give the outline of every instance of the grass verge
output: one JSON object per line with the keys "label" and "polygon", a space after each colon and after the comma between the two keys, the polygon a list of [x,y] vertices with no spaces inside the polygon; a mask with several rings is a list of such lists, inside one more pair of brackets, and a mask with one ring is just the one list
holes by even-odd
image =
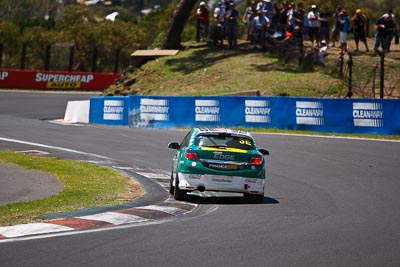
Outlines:
{"label": "grass verge", "polygon": [[112,169],[84,162],[46,157],[26,155],[17,153],[10,151],[0,151],[0,162],[13,164],[29,170],[47,172],[53,174],[64,186],[63,190],[57,194],[39,200],[7,204],[0,207],[0,225],[11,225],[41,221],[37,217],[43,215],[61,212],[65,212],[92,207],[117,205],[131,200],[143,194],[143,190],[137,182],[126,176]]}

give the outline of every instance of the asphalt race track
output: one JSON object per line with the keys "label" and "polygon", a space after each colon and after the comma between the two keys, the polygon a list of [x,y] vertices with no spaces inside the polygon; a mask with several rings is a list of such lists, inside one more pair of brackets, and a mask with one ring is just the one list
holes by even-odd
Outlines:
{"label": "asphalt race track", "polygon": [[[218,194],[194,200],[200,205],[196,214],[159,223],[111,228],[105,231],[100,230],[42,237],[0,241],[0,266],[7,266],[240,266],[400,266],[400,142],[380,141],[271,134],[255,134],[260,147],[269,149],[271,155],[267,159],[267,185],[264,202],[260,204],[244,203],[240,195]],[[0,91],[0,137],[20,140],[71,149],[104,156],[122,165],[138,168],[151,169],[168,173],[174,151],[167,148],[168,141],[181,141],[186,132],[175,130],[135,129],[99,125],[71,126],[49,123],[49,120],[63,118],[67,100],[89,99],[90,94],[9,92]],[[27,145],[22,145],[0,141],[0,149],[38,149]],[[81,159],[82,155],[72,155],[62,151],[40,148],[54,156]]]}

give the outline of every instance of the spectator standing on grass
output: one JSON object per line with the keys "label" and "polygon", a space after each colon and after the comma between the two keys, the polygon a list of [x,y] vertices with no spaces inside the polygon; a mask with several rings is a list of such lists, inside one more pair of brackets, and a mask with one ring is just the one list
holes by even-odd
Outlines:
{"label": "spectator standing on grass", "polygon": [[272,4],[271,0],[262,0],[257,6],[257,10],[261,10],[266,15],[268,19],[271,19],[273,14],[275,11]]}
{"label": "spectator standing on grass", "polygon": [[367,53],[369,50],[368,45],[366,39],[366,34],[365,32],[367,17],[363,14],[361,9],[357,9],[355,14],[351,19],[351,23],[353,24],[354,36],[355,43],[356,47],[355,52],[359,51],[359,41],[363,42]]}
{"label": "spectator standing on grass", "polygon": [[[391,17],[394,23],[395,29],[394,35],[395,39],[395,44],[399,44],[399,36],[400,32],[399,32],[400,30],[399,25],[397,19],[394,14],[392,9],[389,9],[388,13]],[[390,48],[390,43],[389,45],[389,50]]]}
{"label": "spectator standing on grass", "polygon": [[383,52],[387,52],[387,37],[386,33],[387,23],[389,19],[390,15],[386,13],[379,17],[375,24],[376,26],[376,31],[374,43],[374,54],[375,56],[377,52],[379,47],[382,47],[383,51]]}
{"label": "spectator standing on grass", "polygon": [[304,5],[303,2],[299,2],[297,6],[297,8],[294,13],[294,23],[295,27],[298,26],[301,32],[303,36],[305,31],[304,21],[307,14],[306,13],[304,9]]}
{"label": "spectator standing on grass", "polygon": [[209,26],[210,22],[209,15],[210,10],[209,9],[204,1],[202,1],[197,11],[198,21],[198,27],[199,37],[200,41],[207,41],[208,39]]}
{"label": "spectator standing on grass", "polygon": [[314,47],[314,41],[315,41],[317,46],[319,46],[320,41],[319,36],[319,30],[320,26],[319,21],[319,14],[317,10],[317,6],[315,5],[311,5],[311,11],[307,13],[309,14],[307,15],[309,22],[309,36],[311,43],[312,47]]}
{"label": "spectator standing on grass", "polygon": [[269,18],[269,29],[274,32],[280,31],[279,30],[279,24],[281,20],[281,15],[282,9],[280,8],[279,7],[277,2],[274,2],[274,11],[275,11],[271,18],[270,20]]}
{"label": "spectator standing on grass", "polygon": [[226,11],[224,6],[222,2],[220,0],[217,4],[217,6],[214,10],[214,17],[217,23],[221,23],[219,24],[224,25],[225,19],[225,15]]}
{"label": "spectator standing on grass", "polygon": [[339,15],[340,19],[340,30],[339,37],[341,52],[340,52],[343,56],[347,51],[347,37],[349,26],[350,21],[348,16],[346,10],[343,9],[340,13]]}
{"label": "spectator standing on grass", "polygon": [[324,40],[328,43],[326,43],[327,48],[329,46],[330,36],[330,27],[331,13],[328,8],[328,7],[325,6],[322,12],[320,12],[319,20],[320,22],[320,27],[319,36],[321,40]]}
{"label": "spectator standing on grass", "polygon": [[334,24],[332,30],[332,39],[331,37],[332,43],[332,47],[335,47],[335,42],[338,41],[340,30],[340,13],[342,10],[342,8],[339,4],[336,8],[336,10],[334,16]]}
{"label": "spectator standing on grass", "polygon": [[[285,4],[285,2],[280,10],[279,25],[279,31],[281,32],[285,32],[288,26],[288,16],[289,11],[291,8],[291,4]],[[275,13],[277,12],[275,9]]]}
{"label": "spectator standing on grass", "polygon": [[245,25],[246,29],[247,40],[250,40],[250,35],[251,37],[253,27],[252,22],[253,19],[256,15],[257,14],[255,2],[252,0],[249,5],[246,9],[244,14],[242,20]]}
{"label": "spectator standing on grass", "polygon": [[258,44],[261,44],[262,36],[263,32],[267,32],[266,31],[269,25],[269,20],[266,15],[261,11],[263,10],[259,10],[257,14],[257,16],[255,16],[252,23],[254,28],[253,32],[254,32],[256,38],[255,42]]}
{"label": "spectator standing on grass", "polygon": [[387,52],[390,52],[390,48],[393,38],[397,32],[398,26],[397,28],[397,24],[395,20],[395,16],[392,9],[389,9],[388,11],[389,19],[387,22],[386,34],[387,36]]}
{"label": "spectator standing on grass", "polygon": [[230,6],[230,7],[226,14],[226,18],[227,34],[228,39],[229,49],[235,49],[237,46],[237,19],[239,15],[238,11],[235,7],[235,3],[231,1]]}

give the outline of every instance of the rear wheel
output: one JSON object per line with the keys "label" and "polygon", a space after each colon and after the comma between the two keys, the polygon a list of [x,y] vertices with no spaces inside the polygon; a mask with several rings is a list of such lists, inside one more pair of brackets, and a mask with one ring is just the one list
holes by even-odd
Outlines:
{"label": "rear wheel", "polygon": [[174,187],[173,183],[174,181],[173,176],[173,172],[171,173],[170,184],[169,193],[172,195],[174,195]]}
{"label": "rear wheel", "polygon": [[185,190],[181,190],[179,187],[179,180],[177,176],[176,175],[175,181],[174,192],[173,196],[174,194],[174,198],[175,200],[179,200],[181,201],[185,200],[187,193],[187,191]]}

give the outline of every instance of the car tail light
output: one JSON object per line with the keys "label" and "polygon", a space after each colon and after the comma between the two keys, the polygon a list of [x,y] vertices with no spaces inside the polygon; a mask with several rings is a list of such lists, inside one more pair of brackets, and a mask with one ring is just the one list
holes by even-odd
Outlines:
{"label": "car tail light", "polygon": [[184,155],[186,159],[194,161],[198,161],[199,159],[198,155],[196,154],[194,150],[190,149],[189,149],[185,150],[185,151]]}
{"label": "car tail light", "polygon": [[252,164],[258,165],[262,164],[263,160],[263,157],[261,156],[255,156],[251,158],[249,163]]}

